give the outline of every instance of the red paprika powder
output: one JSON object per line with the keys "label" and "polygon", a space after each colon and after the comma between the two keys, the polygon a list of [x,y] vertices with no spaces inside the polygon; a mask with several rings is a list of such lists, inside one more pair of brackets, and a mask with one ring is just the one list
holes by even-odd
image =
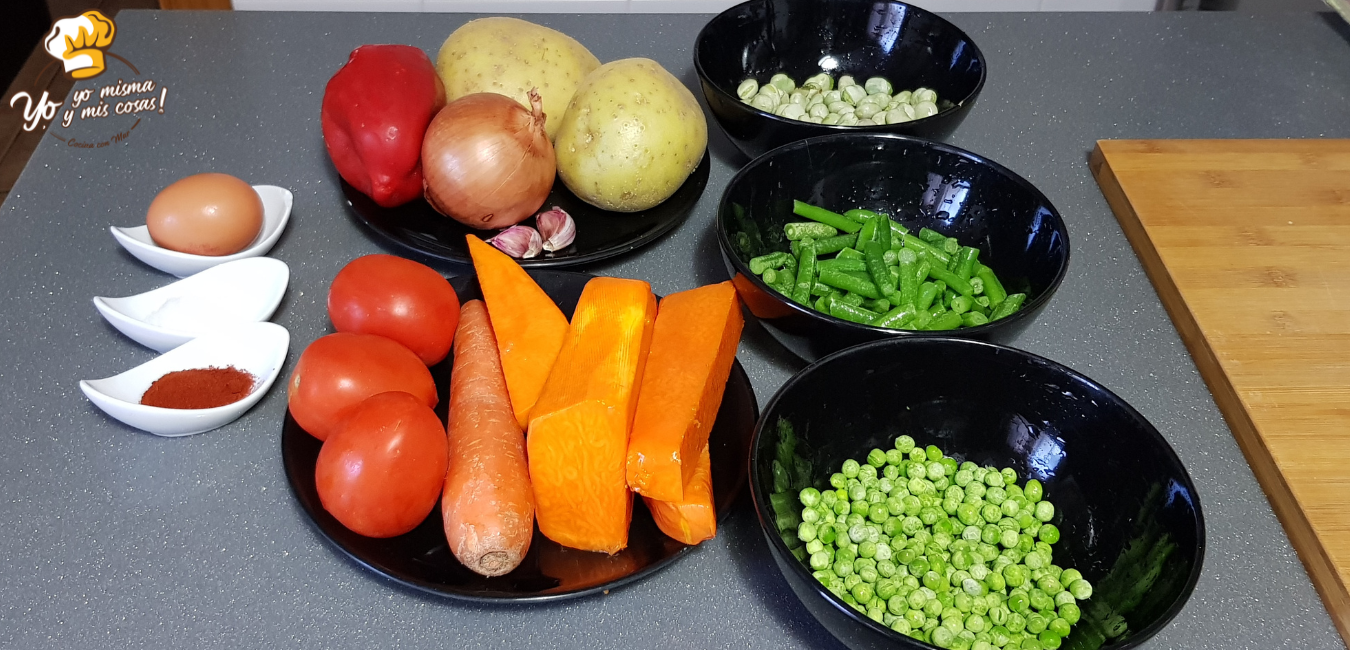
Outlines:
{"label": "red paprika powder", "polygon": [[212,367],[184,370],[167,373],[152,383],[140,400],[142,405],[179,409],[203,409],[223,406],[240,400],[250,394],[256,379],[249,373],[230,366],[224,368]]}

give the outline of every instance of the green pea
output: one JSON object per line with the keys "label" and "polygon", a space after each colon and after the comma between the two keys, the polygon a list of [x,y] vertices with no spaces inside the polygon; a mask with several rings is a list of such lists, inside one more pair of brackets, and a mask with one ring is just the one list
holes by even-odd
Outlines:
{"label": "green pea", "polygon": [[1019,477],[1017,473],[1013,468],[1006,467],[1000,470],[1000,474],[1002,475],[1003,481],[1006,486],[1015,486]]}
{"label": "green pea", "polygon": [[870,583],[862,582],[852,588],[851,593],[856,600],[861,603],[870,602],[874,596],[874,592]]}
{"label": "green pea", "polygon": [[895,446],[896,449],[903,454],[907,454],[915,448],[915,441],[911,436],[905,435],[901,435],[896,439]]}
{"label": "green pea", "polygon": [[964,488],[973,481],[973,472],[968,469],[959,469],[954,476],[954,481],[956,485]]}
{"label": "green pea", "polygon": [[977,634],[986,630],[989,626],[987,619],[978,614],[970,614],[963,622],[965,629]]}
{"label": "green pea", "polygon": [[[1042,525],[1038,533],[1038,538],[1042,541],[1048,544],[1053,544],[1059,541],[1060,537],[1060,533],[1057,527],[1051,524],[1047,523]],[[1048,504],[1048,502],[1040,502],[1043,504]],[[1039,510],[1039,503],[1037,507]]]}
{"label": "green pea", "polygon": [[1015,610],[1010,614],[1007,621],[1006,626],[1010,633],[1016,633],[1025,629],[1026,623],[1026,618]]}
{"label": "green pea", "polygon": [[846,486],[848,477],[841,473],[835,473],[830,476],[829,482],[831,486],[837,489],[843,488]]}
{"label": "green pea", "polygon": [[965,486],[967,502],[983,501],[987,491],[986,487],[983,483],[973,480],[969,485]]}
{"label": "green pea", "polygon": [[807,553],[812,554],[824,551],[824,544],[817,538],[807,543],[805,547]]}
{"label": "green pea", "polygon": [[946,475],[946,467],[939,461],[930,461],[926,466],[926,471],[927,477],[931,480],[935,480]]}
{"label": "green pea", "polygon": [[[1025,566],[1013,564],[1006,567],[1002,570],[1002,575],[1006,582],[1007,586],[1014,588],[1023,586],[1026,582],[1028,575]],[[1014,607],[1014,611],[1019,611]]]}
{"label": "green pea", "polygon": [[992,504],[993,503],[987,503],[981,507],[980,514],[984,521],[991,524],[998,522],[1003,516],[1000,507]]}
{"label": "green pea", "polygon": [[987,592],[987,587],[982,583],[970,577],[962,582],[961,588],[964,592],[973,596],[977,596],[982,595]]}
{"label": "green pea", "polygon": [[878,469],[886,463],[885,451],[878,449],[873,449],[868,454],[866,458],[867,463]]}
{"label": "green pea", "polygon": [[853,478],[857,477],[861,465],[855,460],[849,459],[843,462],[841,470],[845,478]]}
{"label": "green pea", "polygon": [[1081,619],[1081,609],[1076,603],[1069,603],[1058,606],[1058,619],[1066,621],[1070,625],[1076,624]]}
{"label": "green pea", "polygon": [[860,464],[858,475],[859,480],[865,485],[867,485],[869,480],[874,481],[879,479],[880,475],[877,467],[872,465],[870,464]]}
{"label": "green pea", "polygon": [[822,551],[821,551],[810,554],[809,565],[813,570],[822,571],[830,567],[830,558],[829,554]]}
{"label": "green pea", "polygon": [[1000,505],[1006,500],[1006,491],[1001,487],[991,487],[986,491],[985,498],[986,500],[995,505]]}
{"label": "green pea", "polygon": [[927,617],[920,608],[911,608],[903,615],[906,621],[914,628],[919,628],[927,622]]}
{"label": "green pea", "polygon": [[802,510],[801,519],[806,523],[815,524],[823,518],[820,512],[814,508],[806,508]]}
{"label": "green pea", "polygon": [[1011,518],[1017,516],[1021,512],[1021,508],[1017,500],[1007,499],[1001,505],[1001,510],[1005,518]]}
{"label": "green pea", "polygon": [[1038,635],[1037,639],[1042,650],[1057,650],[1061,647],[1062,641],[1061,636],[1054,633],[1047,629]]}
{"label": "green pea", "polygon": [[880,576],[877,570],[871,566],[865,567],[859,571],[855,566],[858,575],[864,582],[869,584],[877,582]]}
{"label": "green pea", "polygon": [[[921,590],[916,589],[908,594],[906,601],[910,610],[920,610],[929,600],[926,594]],[[922,620],[920,620],[916,625],[922,625]]]}
{"label": "green pea", "polygon": [[1048,595],[1053,596],[1065,590],[1058,579],[1050,575],[1046,575],[1037,581],[1037,586]]}
{"label": "green pea", "polygon": [[809,542],[816,539],[816,526],[812,523],[803,521],[798,527],[797,538],[804,542]]}
{"label": "green pea", "polygon": [[833,544],[836,540],[837,533],[836,529],[832,524],[821,528],[817,534],[817,539],[824,544]]}
{"label": "green pea", "polygon": [[848,489],[848,494],[850,501],[860,501],[866,499],[866,488],[860,483],[852,486]]}
{"label": "green pea", "polygon": [[836,552],[836,561],[845,561],[852,565],[853,561],[858,557],[856,544],[852,544],[839,548]]}
{"label": "green pea", "polygon": [[922,523],[930,526],[934,524],[943,517],[942,511],[938,508],[929,506],[921,509],[919,516]]}
{"label": "green pea", "polygon": [[[996,626],[1001,626],[1005,624],[1011,612],[1007,605],[1001,604],[992,607],[987,611],[991,622]],[[991,633],[997,634],[992,629]]]}
{"label": "green pea", "polygon": [[1032,608],[1038,611],[1053,611],[1054,607],[1053,599],[1043,590],[1038,587],[1031,590],[1030,596]]}
{"label": "green pea", "polygon": [[1038,613],[1034,613],[1027,616],[1026,623],[1026,630],[1032,634],[1038,634],[1046,629],[1048,622],[1045,617]]}
{"label": "green pea", "polygon": [[926,463],[927,459],[927,455],[924,449],[917,446],[908,452],[909,460],[912,462]]}
{"label": "green pea", "polygon": [[988,468],[988,470],[983,478],[983,482],[990,487],[1002,487],[1004,483],[1002,475],[997,471],[992,468]]}
{"label": "green pea", "polygon": [[843,579],[853,575],[853,565],[852,561],[836,557],[836,560],[833,566],[834,573]]}
{"label": "green pea", "polygon": [[1086,580],[1081,578],[1068,585],[1068,591],[1078,600],[1086,600],[1092,597],[1093,589],[1091,584]]}
{"label": "green pea", "polygon": [[942,451],[934,445],[930,445],[925,448],[927,460],[932,461],[940,461],[943,457]]}
{"label": "green pea", "polygon": [[971,650],[994,650],[995,647],[990,640],[984,639],[978,639],[971,645]]}
{"label": "green pea", "polygon": [[902,617],[898,617],[889,627],[894,631],[901,634],[910,634],[913,630],[908,621]]}
{"label": "green pea", "polygon": [[1054,517],[1054,507],[1049,501],[1041,501],[1036,503],[1034,514],[1037,520],[1041,522],[1048,522]]}
{"label": "green pea", "polygon": [[851,592],[853,588],[862,583],[862,578],[855,573],[844,578],[844,590],[847,592]]}
{"label": "green pea", "polygon": [[1037,479],[1032,479],[1027,482],[1023,488],[1023,492],[1027,500],[1033,504],[1040,502],[1043,496],[1043,486]]}
{"label": "green pea", "polygon": [[956,634],[946,627],[938,627],[933,632],[931,642],[932,644],[941,648],[949,648]]}

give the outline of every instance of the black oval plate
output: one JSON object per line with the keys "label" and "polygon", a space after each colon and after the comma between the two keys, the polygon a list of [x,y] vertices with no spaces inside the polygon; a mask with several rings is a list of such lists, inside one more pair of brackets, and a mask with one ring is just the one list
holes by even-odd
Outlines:
{"label": "black oval plate", "polygon": [[[541,209],[559,206],[574,218],[577,237],[571,245],[560,251],[544,253],[534,258],[517,260],[525,268],[560,268],[593,262],[627,253],[652,242],[684,221],[704,191],[710,172],[710,156],[705,152],[703,159],[683,185],[666,201],[648,210],[634,213],[622,213],[603,210],[580,200],[556,178],[551,192]],[[349,206],[360,221],[393,244],[412,252],[460,264],[472,264],[464,235],[474,232],[485,239],[498,232],[474,230],[438,213],[422,198],[394,208],[383,208],[343,180],[341,186]],[[534,226],[532,217],[521,223]]]}
{"label": "black oval plate", "polygon": [[[464,568],[450,552],[444,536],[439,504],[422,524],[406,535],[385,539],[368,538],[348,530],[322,507],[314,482],[314,467],[322,443],[302,430],[287,413],[282,429],[282,458],[290,487],[319,533],[355,562],[393,581],[432,594],[468,601],[525,603],[561,600],[609,590],[640,579],[676,560],[692,548],[670,538],[658,530],[641,498],[635,497],[628,547],[614,556],[565,548],[543,536],[536,528],[530,549],[519,568],[504,576],[489,579]],[[735,361],[710,438],[714,497],[719,520],[723,520],[746,483],[750,440],[759,413],[754,393],[742,365]],[[531,276],[570,318],[586,282],[594,276],[566,271],[530,271]],[[431,369],[440,392],[436,413],[445,422],[453,355]],[[482,298],[475,274],[450,279],[461,301]]]}

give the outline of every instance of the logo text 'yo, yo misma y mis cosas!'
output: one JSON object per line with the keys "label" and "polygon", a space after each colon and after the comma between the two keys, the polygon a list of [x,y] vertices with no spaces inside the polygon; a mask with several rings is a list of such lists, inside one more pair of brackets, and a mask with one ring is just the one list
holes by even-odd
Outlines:
{"label": "logo text 'yo, yo misma y mis cosas!'", "polygon": [[135,76],[131,79],[121,78],[112,83],[75,88],[71,91],[69,108],[60,110],[64,103],[52,101],[45,90],[37,100],[28,92],[17,92],[9,101],[10,108],[18,109],[21,101],[25,131],[44,128],[59,115],[60,129],[67,129],[76,121],[109,119],[119,122],[135,119],[133,123],[114,126],[112,135],[78,138],[47,131],[73,148],[100,148],[125,140],[140,123],[142,113],[164,113],[164,105],[168,98],[168,89],[149,78],[140,78],[141,72],[130,62],[109,50],[116,35],[116,25],[96,9],[74,17],[57,20],[43,42],[44,48],[54,60],[48,66],[61,63],[64,72],[76,80],[92,79],[107,71],[110,59],[120,62]]}

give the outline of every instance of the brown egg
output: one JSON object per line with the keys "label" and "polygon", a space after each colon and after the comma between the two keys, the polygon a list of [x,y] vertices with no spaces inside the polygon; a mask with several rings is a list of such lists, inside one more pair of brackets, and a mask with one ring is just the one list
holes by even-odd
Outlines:
{"label": "brown egg", "polygon": [[204,173],[183,178],[163,189],[152,201],[147,214],[147,224],[150,236],[157,245],[170,250],[203,256],[222,256],[236,253],[246,248],[256,239],[263,226],[263,204],[257,192],[243,180],[223,173]]}

